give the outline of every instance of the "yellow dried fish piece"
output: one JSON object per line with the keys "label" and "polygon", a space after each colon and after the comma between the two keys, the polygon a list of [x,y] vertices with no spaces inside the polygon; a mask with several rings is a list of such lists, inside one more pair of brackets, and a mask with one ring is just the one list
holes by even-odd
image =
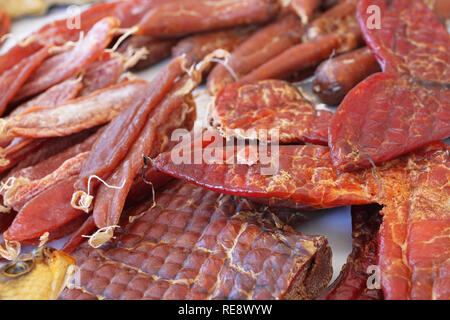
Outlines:
{"label": "yellow dried fish piece", "polygon": [[0,0],[0,8],[3,9],[12,19],[28,15],[41,15],[46,13],[49,7],[53,5],[62,4],[75,4],[79,5],[89,3],[94,1],[92,0],[24,0],[20,1],[16,0]]}
{"label": "yellow dried fish piece", "polygon": [[55,300],[66,286],[73,274],[76,259],[65,253],[49,247],[40,247],[31,253],[22,255],[14,262],[3,266],[0,270],[0,300]]}

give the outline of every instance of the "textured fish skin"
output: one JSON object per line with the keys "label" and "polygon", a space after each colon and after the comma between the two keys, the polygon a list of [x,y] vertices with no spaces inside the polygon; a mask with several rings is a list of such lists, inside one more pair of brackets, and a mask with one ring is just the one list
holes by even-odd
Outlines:
{"label": "textured fish skin", "polygon": [[157,206],[149,210],[142,216],[118,231],[116,239],[108,245],[97,249],[84,245],[74,253],[80,271],[78,284],[62,292],[61,299],[289,299],[312,299],[329,283],[332,272],[330,263],[331,251],[324,236],[304,236],[287,227],[282,229],[276,228],[276,223],[242,207],[234,197],[223,195],[176,180],[159,194],[156,200]]}

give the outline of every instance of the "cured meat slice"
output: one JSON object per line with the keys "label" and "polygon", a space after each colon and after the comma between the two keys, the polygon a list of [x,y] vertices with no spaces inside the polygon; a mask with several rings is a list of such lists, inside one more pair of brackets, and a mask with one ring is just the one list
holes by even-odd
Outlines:
{"label": "cured meat slice", "polygon": [[177,180],[158,195],[156,201],[158,205],[121,230],[112,244],[96,249],[84,246],[74,253],[80,272],[77,283],[62,293],[61,299],[103,298],[108,299],[275,299],[279,298],[294,299],[313,298],[328,282],[331,276],[330,253],[326,238],[319,236],[306,236],[289,229],[276,229],[271,222],[259,220],[260,215],[238,210],[232,197],[218,194]]}
{"label": "cured meat slice", "polygon": [[366,206],[352,206],[351,212],[352,216],[352,227],[353,249],[341,271],[339,277],[317,298],[320,300],[383,300],[383,292],[379,289],[369,289],[367,285],[369,279],[368,268],[371,266],[376,266],[378,262],[378,233],[382,218],[380,214],[381,207],[378,205],[368,205]]}
{"label": "cured meat slice", "polygon": [[328,145],[328,128],[332,115],[330,111],[317,111],[312,103],[306,100],[298,90],[287,82],[276,80],[264,80],[262,81],[253,81],[249,83],[235,83],[227,86],[218,95],[212,110],[212,118],[226,136],[230,135],[254,139],[263,139],[258,133],[262,130],[267,133],[271,130],[279,130],[279,143],[290,143],[309,142],[324,145]]}
{"label": "cured meat slice", "polygon": [[[294,45],[300,43],[305,28],[298,16],[294,14],[287,14],[257,31],[232,52],[227,59],[226,66],[222,64],[217,64],[210,73],[207,80],[207,87],[211,94],[215,95],[219,93],[226,85],[238,81],[233,77],[241,78],[260,66]],[[235,74],[230,73],[230,69]]]}
{"label": "cured meat slice", "polygon": [[[404,0],[389,1],[385,0],[370,1],[364,0],[359,3],[357,12],[360,25],[367,43],[374,53],[385,73],[373,75],[362,82],[349,93],[339,107],[331,123],[329,136],[334,165],[341,171],[350,171],[370,167],[369,156],[376,163],[391,159],[426,145],[450,137],[450,54],[447,49],[450,44],[450,36],[440,23],[436,15],[421,1],[412,2]],[[380,8],[383,22],[380,29],[368,28],[368,21],[372,19],[367,10],[369,5],[375,5]]]}

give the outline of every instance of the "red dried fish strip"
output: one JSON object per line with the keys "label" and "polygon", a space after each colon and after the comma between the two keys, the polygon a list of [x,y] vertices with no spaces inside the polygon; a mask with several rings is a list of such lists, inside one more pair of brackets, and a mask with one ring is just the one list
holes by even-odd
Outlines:
{"label": "red dried fish strip", "polygon": [[360,49],[355,50],[324,62],[316,69],[314,77],[314,91],[320,98],[323,102],[329,105],[336,106],[340,104],[348,92],[363,80],[372,74],[380,71],[380,67],[369,48],[364,47]]}
{"label": "red dried fish strip", "polygon": [[138,34],[148,35],[162,38],[169,37],[179,36],[197,32],[232,27],[245,24],[262,23],[274,18],[278,13],[280,9],[280,3],[276,0],[249,0],[244,2],[239,0],[230,0],[216,1],[200,0],[198,1],[176,1],[157,5],[144,16],[138,25],[139,29]]}
{"label": "red dried fish strip", "polygon": [[[413,2],[401,0],[389,2],[380,0],[375,2],[361,1],[358,10],[358,17],[366,39],[385,72],[371,76],[356,87],[348,94],[339,108],[330,126],[330,143],[335,166],[342,171],[349,171],[370,166],[367,155],[376,163],[390,159],[430,143],[450,137],[450,101],[449,76],[450,54],[446,49],[450,43],[450,37],[432,12],[420,1]],[[382,10],[383,27],[379,30],[369,30],[366,25],[368,17],[366,11],[367,5],[378,5]]]}
{"label": "red dried fish strip", "polygon": [[79,174],[83,163],[87,158],[90,152],[85,152],[77,155],[72,158],[67,160],[57,169],[43,178],[36,180],[30,180],[26,178],[20,177],[15,178],[13,183],[3,194],[3,202],[5,206],[13,208],[18,212],[26,203],[44,190],[48,189],[48,187],[68,178]]}
{"label": "red dried fish strip", "polygon": [[2,133],[1,138],[6,139],[13,137],[20,137],[41,138],[48,137],[63,136],[78,132],[110,121],[131,104],[139,97],[148,85],[149,82],[142,80],[129,81],[97,91],[89,96],[76,99],[57,107],[47,108],[35,108],[31,109],[25,114],[2,120]]}
{"label": "red dried fish strip", "polygon": [[252,215],[247,211],[239,212],[232,198],[176,181],[157,195],[158,206],[149,210],[119,233],[111,246],[94,249],[84,246],[74,253],[80,272],[80,283],[75,288],[64,290],[61,299],[105,298],[110,299],[302,299],[314,298],[331,277],[330,250],[324,237],[318,236],[305,236],[289,229],[283,230],[277,229],[272,221],[261,221],[258,214]]}
{"label": "red dried fish strip", "polygon": [[172,48],[176,44],[177,40],[175,39],[157,39],[153,37],[149,36],[132,36],[123,43],[117,51],[127,53],[125,52],[140,50],[138,49],[145,48],[147,52],[132,69],[135,71],[139,71],[145,69],[158,62],[170,56]]}
{"label": "red dried fish strip", "polygon": [[[288,14],[258,31],[246,41],[233,51],[231,55],[227,59],[227,64],[237,77],[240,78],[294,45],[300,43],[304,30],[304,26],[296,15],[292,14]],[[228,84],[237,81],[225,66],[217,64],[208,76],[207,83],[208,90],[214,95],[218,94],[222,88]]]}
{"label": "red dried fish strip", "polygon": [[353,249],[341,271],[338,277],[318,298],[320,300],[384,300],[383,294],[380,289],[368,289],[368,285],[369,275],[368,271],[370,266],[376,266],[378,262],[378,234],[382,218],[380,214],[381,207],[377,205],[369,205],[367,206],[352,206],[351,210],[352,218],[352,243]]}
{"label": "red dried fish strip", "polygon": [[[14,220],[12,224],[4,234],[4,239],[12,241],[22,241],[37,238],[45,233],[62,226],[84,214],[82,211],[72,208],[70,203],[74,189],[72,184],[76,181],[76,176],[63,181],[44,191],[30,201],[23,207]],[[50,212],[47,208],[52,208]],[[56,193],[59,196],[55,197]]]}
{"label": "red dried fish strip", "polygon": [[32,99],[22,104],[13,110],[8,116],[8,118],[22,114],[28,111],[33,108],[38,107],[55,107],[75,98],[79,93],[83,86],[83,83],[78,79],[73,79],[73,78],[64,81],[50,88],[44,92]]}
{"label": "red dried fish strip", "polygon": [[8,104],[16,95],[22,86],[27,80],[31,75],[48,56],[48,48],[46,47],[41,49],[35,53],[26,58],[22,60],[16,65],[5,71],[0,75],[0,90],[1,94],[0,99],[0,115],[3,114]]}
{"label": "red dried fish strip", "polygon": [[356,36],[352,33],[345,34],[332,34],[323,36],[314,41],[302,43],[294,46],[257,68],[239,80],[243,82],[270,79],[279,79],[288,76],[296,71],[303,70],[316,65],[330,57],[335,52],[343,52],[354,49],[357,45]]}
{"label": "red dried fish strip", "polygon": [[185,61],[183,58],[176,58],[167,67],[162,70],[154,80],[150,84],[146,83],[139,91],[129,95],[133,100],[129,102],[130,106],[123,112],[112,122],[108,126],[103,133],[94,146],[89,158],[83,166],[80,176],[75,186],[76,190],[81,190],[88,194],[95,191],[95,187],[99,181],[91,180],[91,189],[88,191],[88,182],[90,177],[94,175],[105,180],[126,155],[143,128],[151,111],[164,97],[168,90],[172,88],[177,77],[183,72]]}
{"label": "red dried fish strip", "polygon": [[180,41],[178,43],[172,50],[172,56],[184,56],[187,61],[187,65],[190,66],[201,61],[209,54],[218,49],[222,49],[231,52],[255,32],[255,26],[247,26],[245,27],[241,27],[230,29],[202,33],[187,37]]}
{"label": "red dried fish strip", "polygon": [[117,84],[118,81],[121,74],[125,69],[125,63],[124,59],[121,55],[110,53],[104,53],[98,60],[92,63],[87,67],[82,80],[82,85],[83,87],[79,95],[80,96],[87,96],[97,91],[108,87]]}
{"label": "red dried fish strip", "polygon": [[[237,83],[229,85],[222,90],[217,97],[211,113],[215,125],[219,126],[226,136],[235,135],[241,138],[260,139],[259,133],[262,129],[267,135],[266,139],[270,139],[269,130],[279,130],[279,143],[292,143],[307,142],[324,145],[328,145],[328,127],[333,113],[326,111],[316,111],[314,105],[306,100],[297,89],[286,82],[277,80],[266,80],[247,83]],[[245,131],[236,132],[240,129]]]}
{"label": "red dried fish strip", "polygon": [[[55,171],[66,161],[82,153],[90,151],[92,147],[104,129],[103,128],[92,134],[90,132],[82,133],[74,136],[61,138],[64,141],[59,141],[60,147],[56,141],[52,142],[50,141],[44,144],[42,149],[52,148],[57,151],[52,155],[47,155],[39,157],[39,159],[34,161],[27,166],[24,164],[17,167],[3,179],[5,181],[9,178],[13,177],[17,178],[20,177],[31,180],[39,180]],[[44,154],[43,150],[39,150]]]}
{"label": "red dried fish strip", "polygon": [[142,156],[156,157],[162,150],[161,139],[158,139],[158,133],[167,139],[173,130],[181,127],[188,117],[190,113],[195,112],[195,105],[190,95],[195,86],[190,84],[193,80],[190,77],[186,76],[177,82],[173,88],[155,109],[151,113],[144,127],[126,156],[111,174],[110,178],[106,180],[107,184],[111,186],[123,186],[119,189],[112,189],[102,184],[97,191],[93,214],[97,227],[102,228],[117,225],[128,194],[135,178],[142,166]]}
{"label": "red dried fish strip", "polygon": [[[39,93],[54,85],[75,75],[100,56],[111,41],[113,36],[113,31],[118,27],[120,22],[116,19],[112,18],[104,18],[95,25],[88,33],[85,38],[78,42],[73,49],[63,53],[54,56],[44,61],[23,86],[14,98],[16,102]],[[67,61],[71,61],[68,65]]]}

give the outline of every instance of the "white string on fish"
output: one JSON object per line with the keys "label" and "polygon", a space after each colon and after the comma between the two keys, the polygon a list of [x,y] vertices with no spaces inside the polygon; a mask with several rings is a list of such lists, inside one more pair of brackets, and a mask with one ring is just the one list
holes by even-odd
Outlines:
{"label": "white string on fish", "polygon": [[117,225],[112,225],[114,226],[109,226],[98,229],[95,233],[89,236],[90,235],[82,235],[82,237],[87,238],[89,238],[88,242],[90,246],[94,248],[98,248],[108,241],[112,238],[114,233],[114,229],[119,228],[121,227]]}
{"label": "white string on fish", "polygon": [[91,182],[94,178],[98,180],[106,186],[107,188],[120,190],[124,188],[126,181],[125,179],[121,186],[112,186],[102,179],[96,175],[91,175],[88,180],[87,189],[87,193],[83,191],[77,191],[72,195],[71,204],[73,208],[81,210],[87,213],[89,213],[90,208],[94,197],[90,194]]}

